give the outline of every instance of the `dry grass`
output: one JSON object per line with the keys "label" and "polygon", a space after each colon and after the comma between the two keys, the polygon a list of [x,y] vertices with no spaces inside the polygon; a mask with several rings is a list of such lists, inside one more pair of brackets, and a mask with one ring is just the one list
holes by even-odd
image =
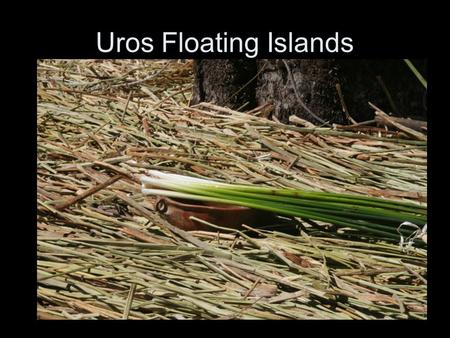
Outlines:
{"label": "dry grass", "polygon": [[259,116],[257,111],[250,115],[205,103],[192,107],[187,107],[191,88],[191,65],[189,61],[169,60],[41,60],[38,64],[38,223],[38,309],[38,317],[44,319],[232,319],[383,319],[427,318],[427,248],[412,248],[406,251],[394,244],[365,241],[351,231],[336,230],[332,225],[300,222],[300,226],[281,224],[268,229],[244,229],[239,232],[211,227],[211,231],[188,233],[170,226],[153,211],[152,200],[141,195],[138,177],[149,168],[239,183],[252,182],[322,191],[350,192],[426,203],[427,175],[426,142],[397,137],[388,138],[322,128],[302,128],[282,124]]}

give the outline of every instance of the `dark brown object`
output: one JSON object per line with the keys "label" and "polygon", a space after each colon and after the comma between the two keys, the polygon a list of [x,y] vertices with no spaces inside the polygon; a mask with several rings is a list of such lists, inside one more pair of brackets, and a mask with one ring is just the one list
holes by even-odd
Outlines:
{"label": "dark brown object", "polygon": [[262,59],[257,61],[258,69],[265,67],[257,79],[255,96],[258,105],[271,101],[274,106],[274,116],[283,122],[288,122],[290,114],[298,116],[317,125],[321,125],[326,121],[343,124],[347,122],[335,84],[339,82],[339,73],[335,60],[305,59],[288,60],[278,59]]}
{"label": "dark brown object", "polygon": [[[414,130],[423,132],[427,130],[427,122],[425,121],[411,119],[407,118],[403,118],[393,117],[389,117],[395,122],[399,123],[402,125]],[[386,125],[385,121],[379,116],[375,116],[375,120],[378,124],[383,126]]]}
{"label": "dark brown object", "polygon": [[[271,101],[273,105],[273,116],[283,122],[288,123],[290,115],[296,115],[317,125],[323,124],[319,120],[341,124],[348,123],[350,116],[357,122],[373,119],[373,110],[369,107],[368,102],[373,102],[388,113],[393,113],[398,117],[413,117],[420,120],[426,120],[426,91],[402,59],[392,60],[311,59],[287,59],[233,60],[221,59],[219,60],[195,60],[194,65],[194,93],[192,103],[211,102],[234,109],[246,106],[242,110],[247,111]],[[427,68],[426,60],[411,60],[425,77]],[[314,118],[311,112],[319,118]]]}
{"label": "dark brown object", "polygon": [[191,103],[196,104],[202,102],[211,102],[221,106],[225,106],[233,109],[237,109],[246,104],[246,110],[250,109],[255,107],[255,92],[256,80],[251,81],[255,76],[257,72],[256,67],[256,61],[247,59],[240,60],[234,59],[203,59],[194,61],[194,70],[195,78]]}
{"label": "dark brown object", "polygon": [[396,128],[409,136],[418,140],[426,141],[427,137],[422,133],[416,131],[398,122],[393,120],[389,115],[382,111],[371,103],[369,103],[371,107],[375,108],[376,109],[375,113],[376,117],[379,117],[386,124],[384,125],[392,126]]}
{"label": "dark brown object", "polygon": [[218,226],[236,229],[241,227],[242,224],[253,226],[267,225],[275,221],[276,215],[272,213],[239,206],[215,203],[205,202],[190,201],[178,199],[173,199],[165,197],[158,197],[156,201],[155,209],[165,217],[169,223],[187,231],[194,230],[211,230],[212,228],[206,225],[191,219],[190,217],[193,216]]}

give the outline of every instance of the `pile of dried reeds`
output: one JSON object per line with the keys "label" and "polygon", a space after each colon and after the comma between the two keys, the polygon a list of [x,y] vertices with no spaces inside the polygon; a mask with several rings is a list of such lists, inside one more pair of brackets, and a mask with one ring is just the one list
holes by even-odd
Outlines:
{"label": "pile of dried reeds", "polygon": [[38,64],[38,200],[38,261],[38,318],[102,319],[324,319],[427,318],[427,248],[401,247],[397,244],[365,240],[351,229],[336,229],[330,224],[300,221],[298,230],[281,225],[266,229],[228,230],[211,225],[211,232],[185,232],[170,225],[153,210],[152,200],[141,194],[139,176],[152,169],[236,183],[260,183],[265,186],[298,188],[317,191],[358,193],[426,205],[427,173],[427,141],[404,137],[387,137],[315,127],[303,128],[279,123],[260,116],[257,110],[247,114],[206,103],[188,107],[191,85],[191,62],[176,60],[41,60]]}

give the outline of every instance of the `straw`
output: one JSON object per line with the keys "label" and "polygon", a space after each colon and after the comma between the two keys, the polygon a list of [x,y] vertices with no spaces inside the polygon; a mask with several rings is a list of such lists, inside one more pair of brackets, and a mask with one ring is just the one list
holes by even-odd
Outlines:
{"label": "straw", "polygon": [[427,319],[427,247],[412,246],[406,251],[396,243],[364,238],[355,230],[336,227],[321,220],[286,222],[263,228],[221,229],[210,223],[210,231],[185,232],[168,223],[154,211],[154,198],[142,195],[139,178],[152,170],[235,184],[254,184],[277,188],[295,188],[318,192],[356,194],[416,205],[421,211],[427,207],[427,143],[396,131],[383,134],[359,133],[320,127],[301,128],[293,125],[285,125],[254,114],[250,115],[208,103],[188,107],[192,82],[192,62],[187,60],[42,60],[38,61],[37,116],[37,284],[37,316],[41,319],[297,319]]}

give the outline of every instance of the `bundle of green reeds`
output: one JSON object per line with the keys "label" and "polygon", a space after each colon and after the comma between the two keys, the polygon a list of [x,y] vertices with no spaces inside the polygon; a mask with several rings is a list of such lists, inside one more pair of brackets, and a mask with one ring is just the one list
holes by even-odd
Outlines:
{"label": "bundle of green reeds", "polygon": [[[237,205],[269,211],[282,215],[326,222],[340,226],[353,228],[366,234],[393,240],[399,240],[399,225],[404,222],[410,222],[419,226],[425,225],[427,221],[427,208],[413,203],[395,201],[372,197],[350,194],[308,191],[289,188],[277,188],[252,185],[241,185],[231,184],[173,174],[164,173],[151,169],[150,176],[141,176],[142,192],[149,195],[159,195],[175,198]],[[401,230],[403,234],[410,235],[414,231],[406,228]]]}

